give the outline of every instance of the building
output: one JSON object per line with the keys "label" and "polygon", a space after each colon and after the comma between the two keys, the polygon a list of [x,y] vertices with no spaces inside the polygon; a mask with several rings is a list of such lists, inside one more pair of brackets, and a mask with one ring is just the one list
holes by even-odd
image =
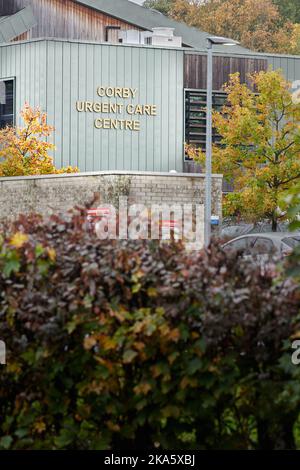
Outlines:
{"label": "building", "polygon": [[[48,122],[55,127],[53,142],[56,148],[54,155],[56,166],[78,166],[81,171],[113,171],[118,170],[168,172],[172,170],[179,172],[197,172],[193,163],[185,159],[183,142],[188,141],[200,145],[205,144],[206,67],[206,33],[176,22],[155,11],[146,9],[127,0],[0,0],[0,125],[20,123],[19,112],[26,101],[33,106],[39,106],[48,114]],[[257,54],[239,46],[215,49],[214,66],[214,105],[219,106],[223,101],[222,87],[230,74],[239,71],[243,80],[247,80],[247,73],[267,69],[269,65],[283,70],[287,78],[293,82],[296,90],[300,85],[300,57]]]}

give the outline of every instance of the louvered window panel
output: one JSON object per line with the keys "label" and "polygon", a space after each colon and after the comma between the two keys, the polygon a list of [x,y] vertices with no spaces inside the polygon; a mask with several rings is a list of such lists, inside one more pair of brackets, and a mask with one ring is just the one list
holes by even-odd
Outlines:
{"label": "louvered window panel", "polygon": [[[205,150],[206,146],[206,90],[185,90],[185,143],[192,144]],[[222,92],[213,92],[213,110],[221,110],[226,100],[226,93]],[[220,142],[221,138],[214,128],[212,136],[214,144]],[[186,157],[187,161],[188,157]]]}

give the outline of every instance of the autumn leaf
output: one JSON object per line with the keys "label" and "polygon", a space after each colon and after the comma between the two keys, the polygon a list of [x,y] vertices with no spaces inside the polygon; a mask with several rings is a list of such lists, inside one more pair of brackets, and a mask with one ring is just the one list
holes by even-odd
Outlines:
{"label": "autumn leaf", "polygon": [[158,295],[157,289],[153,287],[149,287],[147,290],[147,295],[150,297],[157,297]]}
{"label": "autumn leaf", "polygon": [[152,387],[150,383],[146,382],[143,382],[138,385],[134,387],[134,392],[137,394],[141,394],[146,395],[151,391]]}
{"label": "autumn leaf", "polygon": [[168,338],[173,341],[176,342],[180,339],[180,332],[178,328],[175,328],[171,330],[168,335]]}
{"label": "autumn leaf", "polygon": [[89,350],[93,348],[97,343],[97,339],[92,335],[90,335],[84,338],[84,348],[87,350]]}
{"label": "autumn leaf", "polygon": [[137,355],[138,353],[135,351],[131,349],[129,349],[125,351],[123,355],[123,360],[125,364],[128,364],[132,362]]}
{"label": "autumn leaf", "polygon": [[110,421],[110,420],[106,422],[107,427],[112,431],[115,432],[120,432],[121,429],[119,424],[111,422],[113,421]]}
{"label": "autumn leaf", "polygon": [[101,345],[105,351],[110,350],[115,348],[117,344],[115,340],[113,338],[107,337],[103,337],[105,338],[101,338]]}
{"label": "autumn leaf", "polygon": [[182,389],[186,389],[188,387],[195,388],[197,385],[197,380],[194,378],[185,376],[181,381],[180,384],[180,388]]}
{"label": "autumn leaf", "polygon": [[37,421],[36,423],[35,421],[33,428],[36,433],[41,434],[46,430],[46,424],[42,421]]}
{"label": "autumn leaf", "polygon": [[21,232],[16,232],[12,237],[9,244],[17,248],[21,248],[29,239],[28,235]]}
{"label": "autumn leaf", "polygon": [[56,260],[56,253],[55,249],[51,248],[47,248],[47,252],[49,257],[52,262],[55,262]]}

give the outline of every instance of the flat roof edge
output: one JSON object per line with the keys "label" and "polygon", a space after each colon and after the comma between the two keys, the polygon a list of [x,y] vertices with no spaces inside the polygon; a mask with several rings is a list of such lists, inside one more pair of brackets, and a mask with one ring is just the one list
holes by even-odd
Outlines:
{"label": "flat roof edge", "polygon": [[[78,39],[43,37],[26,40],[14,41],[4,43],[0,43],[0,47],[4,47],[41,42],[52,42],[71,43],[102,46],[125,47],[161,50],[176,51],[182,52],[188,55],[206,55],[207,51],[204,49],[196,49],[188,47],[182,47],[180,48],[148,45],[136,44],[118,44],[94,41]],[[228,56],[249,57],[266,58],[270,57],[281,58],[300,59],[300,55],[279,54],[255,52],[256,51],[242,52],[235,52],[231,51],[227,52],[225,47],[223,52],[218,51],[214,52],[214,55],[219,56]]]}

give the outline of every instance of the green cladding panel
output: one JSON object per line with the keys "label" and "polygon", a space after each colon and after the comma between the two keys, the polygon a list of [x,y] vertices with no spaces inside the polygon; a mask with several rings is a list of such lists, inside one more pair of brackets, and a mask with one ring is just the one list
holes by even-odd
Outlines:
{"label": "green cladding panel", "polygon": [[34,42],[30,43],[12,43],[12,45],[0,45],[0,79],[15,78],[15,102],[16,124],[20,124],[20,117],[19,113],[26,101],[33,106],[40,106],[42,110],[47,110],[47,98],[46,94],[47,72],[47,59],[46,55],[47,49],[46,42]]}
{"label": "green cladding panel", "polygon": [[[57,167],[70,165],[79,167],[81,171],[116,170],[167,171],[174,170],[183,171],[184,115],[183,93],[184,87],[183,78],[184,58],[185,50],[123,45],[113,45],[53,39],[42,39],[33,41],[4,44],[0,44],[0,79],[15,78],[15,91],[16,124],[20,124],[19,113],[25,102],[38,106],[48,114],[48,123],[56,128],[51,139],[55,145],[54,157]],[[94,126],[96,118],[128,119],[125,109],[127,104],[156,105],[156,115],[129,116],[129,119],[139,120],[140,130],[98,129]],[[240,58],[265,58],[274,69],[281,68],[288,79],[293,82],[295,87],[300,88],[300,57],[259,54],[236,54]],[[119,115],[94,112],[77,112],[76,101],[85,102],[106,102],[123,104],[123,110]],[[102,98],[97,95],[97,87],[130,88],[137,90],[134,97]]]}
{"label": "green cladding panel", "polygon": [[[56,127],[52,140],[56,147],[54,155],[56,165],[60,167],[70,165],[79,167],[81,171],[114,170],[123,170],[168,171],[174,169],[182,171],[183,155],[183,51],[158,48],[100,44],[55,40],[39,40],[28,42],[0,46],[0,78],[16,77],[16,111],[18,124],[18,114],[25,101],[35,106],[39,105],[48,115],[48,123]],[[119,115],[76,111],[76,101],[85,102],[103,102],[124,104]],[[106,129],[97,129],[94,124],[96,118],[139,120],[140,130]],[[97,93],[97,87],[128,88],[137,89],[135,97],[123,98],[100,98]],[[156,105],[156,115],[127,116],[126,109],[127,104]]]}

